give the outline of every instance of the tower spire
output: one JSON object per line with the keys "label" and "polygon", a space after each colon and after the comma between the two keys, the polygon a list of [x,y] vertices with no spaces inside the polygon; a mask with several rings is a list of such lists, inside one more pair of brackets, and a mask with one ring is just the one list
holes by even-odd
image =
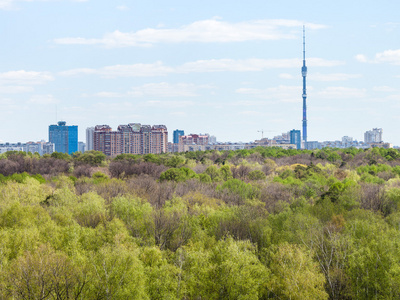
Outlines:
{"label": "tower spire", "polygon": [[302,127],[303,131],[302,138],[304,142],[307,142],[307,111],[306,100],[307,96],[306,91],[306,81],[307,71],[305,55],[305,27],[303,24],[303,64],[302,68],[303,86],[303,91],[302,95],[303,101],[303,114]]}

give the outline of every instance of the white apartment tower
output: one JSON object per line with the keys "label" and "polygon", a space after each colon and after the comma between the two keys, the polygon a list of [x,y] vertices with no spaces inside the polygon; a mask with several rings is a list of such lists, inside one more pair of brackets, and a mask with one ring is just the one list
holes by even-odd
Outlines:
{"label": "white apartment tower", "polygon": [[374,129],[365,132],[364,135],[364,142],[367,143],[381,143],[383,142],[382,137],[382,128],[372,128]]}
{"label": "white apartment tower", "polygon": [[94,135],[95,127],[88,127],[86,130],[86,146],[85,150],[87,151],[95,149],[94,148]]}

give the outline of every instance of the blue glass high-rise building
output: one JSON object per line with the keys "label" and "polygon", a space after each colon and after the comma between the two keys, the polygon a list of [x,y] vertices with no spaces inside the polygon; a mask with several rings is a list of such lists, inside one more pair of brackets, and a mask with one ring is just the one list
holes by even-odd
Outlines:
{"label": "blue glass high-rise building", "polygon": [[184,131],[182,130],[177,130],[173,131],[173,142],[174,144],[178,144],[179,142],[179,137],[184,135]]}
{"label": "blue glass high-rise building", "polygon": [[290,131],[290,144],[295,144],[297,148],[297,149],[301,149],[301,134],[300,130],[294,130],[294,129]]}
{"label": "blue glass high-rise building", "polygon": [[59,152],[71,154],[78,151],[78,126],[75,125],[71,126],[66,126],[66,121],[61,121],[56,125],[49,125],[49,142],[54,143],[56,152]]}

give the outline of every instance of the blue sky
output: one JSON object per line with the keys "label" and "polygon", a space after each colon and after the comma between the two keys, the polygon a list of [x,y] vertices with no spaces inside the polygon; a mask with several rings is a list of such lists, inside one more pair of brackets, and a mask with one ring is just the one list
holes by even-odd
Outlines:
{"label": "blue sky", "polygon": [[5,142],[22,142],[48,139],[48,126],[61,119],[72,125],[79,125],[79,140],[85,141],[85,128],[99,124],[107,124],[115,129],[120,124],[136,122],[144,124],[166,124],[172,141],[172,130],[183,129],[187,133],[209,133],[216,136],[219,141],[251,141],[261,138],[261,129],[267,138],[294,129],[301,129],[302,109],[302,25],[306,25],[308,79],[308,140],[337,140],[346,135],[362,141],[364,132],[376,127],[383,128],[383,140],[400,145],[398,126],[400,106],[400,2],[392,0],[370,1],[271,1],[259,0],[237,1],[215,1],[149,0],[145,1],[61,0],[0,0],[0,32],[1,36],[0,91],[1,116],[0,139]]}

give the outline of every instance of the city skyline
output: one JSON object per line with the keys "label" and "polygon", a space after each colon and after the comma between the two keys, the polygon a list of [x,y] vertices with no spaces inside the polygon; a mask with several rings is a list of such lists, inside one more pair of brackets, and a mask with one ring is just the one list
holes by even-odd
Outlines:
{"label": "city skyline", "polygon": [[233,3],[223,0],[216,3],[206,0],[201,3],[189,3],[177,0],[165,2],[157,0],[151,2],[127,1],[112,2],[99,0],[22,1],[0,0],[0,23],[3,29],[2,63],[0,67],[0,102],[2,109],[0,140],[4,142],[22,142],[46,139],[48,126],[62,120],[79,126],[79,141],[85,141],[85,128],[107,123],[114,128],[121,124],[136,122],[144,124],[165,124],[169,129],[179,128],[188,133],[207,132],[218,137],[218,141],[247,142],[261,138],[261,129],[269,139],[283,132],[302,129],[302,82],[301,71],[303,50],[302,29],[305,24],[307,44],[307,136],[309,141],[337,140],[344,136],[351,136],[362,141],[364,132],[372,128],[384,128],[383,140],[400,146],[400,137],[395,126],[399,109],[400,92],[399,83],[400,47],[398,39],[400,25],[397,21],[397,14],[400,4],[393,1],[355,1],[348,3],[341,0],[333,3],[283,1],[275,4],[251,0],[244,3]]}

